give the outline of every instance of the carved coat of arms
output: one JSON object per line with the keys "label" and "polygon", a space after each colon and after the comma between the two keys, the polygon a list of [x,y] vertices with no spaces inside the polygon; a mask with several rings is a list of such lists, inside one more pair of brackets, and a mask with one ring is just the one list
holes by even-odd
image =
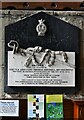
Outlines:
{"label": "carved coat of arms", "polygon": [[37,21],[40,23],[36,26],[36,31],[38,32],[38,36],[44,36],[46,31],[47,31],[47,28],[45,24],[44,25],[45,20],[41,20],[43,19]]}

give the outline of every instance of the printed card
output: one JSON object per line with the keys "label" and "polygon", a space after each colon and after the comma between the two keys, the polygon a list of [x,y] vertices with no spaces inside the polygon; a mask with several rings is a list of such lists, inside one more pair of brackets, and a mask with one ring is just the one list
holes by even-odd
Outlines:
{"label": "printed card", "polygon": [[19,100],[0,100],[0,116],[15,116],[15,117],[19,116]]}
{"label": "printed card", "polygon": [[63,117],[63,95],[58,95],[54,94],[56,95],[46,95],[46,120],[56,120],[64,118]]}
{"label": "printed card", "polygon": [[33,119],[37,120],[42,119],[43,120],[44,116],[44,95],[40,94],[31,94],[29,95],[28,96],[28,120],[33,120]]}

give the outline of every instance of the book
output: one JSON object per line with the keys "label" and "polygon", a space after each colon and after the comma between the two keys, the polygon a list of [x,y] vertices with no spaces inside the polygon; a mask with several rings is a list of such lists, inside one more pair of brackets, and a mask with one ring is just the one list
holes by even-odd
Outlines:
{"label": "book", "polygon": [[43,120],[44,118],[44,95],[42,94],[29,94],[28,97],[28,120],[35,120],[33,119],[38,120]]}
{"label": "book", "polygon": [[46,120],[59,120],[63,118],[63,95],[55,94],[53,95],[46,95]]}

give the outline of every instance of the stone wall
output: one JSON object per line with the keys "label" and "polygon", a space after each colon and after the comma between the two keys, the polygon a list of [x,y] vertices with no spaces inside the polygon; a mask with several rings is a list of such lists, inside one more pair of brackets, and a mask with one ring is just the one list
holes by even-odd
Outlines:
{"label": "stone wall", "polygon": [[[4,69],[5,65],[4,62],[5,54],[4,56],[5,36],[5,26],[12,23],[16,22],[27,17],[28,16],[32,15],[33,14],[38,12],[36,11],[31,11],[23,10],[25,11],[21,10],[22,11],[16,10],[14,11],[10,10],[12,11],[6,10],[1,10],[0,13],[0,98],[5,97],[3,96],[7,94],[5,93],[4,95]],[[80,74],[80,85],[81,83],[80,90],[80,94],[84,95],[84,18],[83,20],[84,16],[84,13],[80,11],[81,12],[76,11],[72,12],[54,11],[47,11],[48,14],[54,15],[62,20],[63,20],[69,23],[74,25],[75,26],[76,26],[81,29],[80,38],[80,66],[79,70]]]}

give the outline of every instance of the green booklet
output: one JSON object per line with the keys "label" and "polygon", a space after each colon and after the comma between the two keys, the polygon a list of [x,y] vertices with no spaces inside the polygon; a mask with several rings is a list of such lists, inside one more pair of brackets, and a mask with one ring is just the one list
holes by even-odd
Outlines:
{"label": "green booklet", "polygon": [[53,95],[46,95],[46,120],[59,120],[63,119],[63,95],[55,94]]}

